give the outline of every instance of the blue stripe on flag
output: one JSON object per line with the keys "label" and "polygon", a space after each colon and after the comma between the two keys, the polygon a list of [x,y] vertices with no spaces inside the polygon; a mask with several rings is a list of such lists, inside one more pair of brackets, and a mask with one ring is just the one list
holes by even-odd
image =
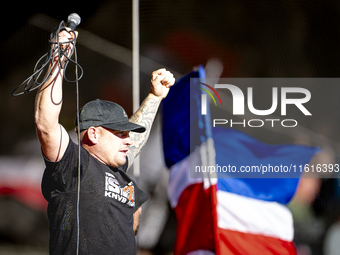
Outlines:
{"label": "blue stripe on flag", "polygon": [[[199,89],[198,79],[193,80],[197,83],[190,87],[190,82],[191,78],[198,78],[205,79],[205,70],[201,65],[197,71],[193,71],[182,78],[171,88],[167,96],[163,101],[162,107],[163,117],[163,124],[162,128],[163,136],[163,146],[165,162],[169,168],[174,164],[182,160],[191,153],[191,148],[193,149],[205,141],[207,134],[212,136],[210,120],[210,113],[205,116],[200,115],[201,107],[200,101],[201,99],[201,93]],[[209,125],[205,124],[209,117]]]}
{"label": "blue stripe on flag", "polygon": [[[216,165],[221,167],[226,166],[234,166],[236,171],[232,176],[237,178],[224,178],[226,174],[218,174],[218,189],[257,199],[268,201],[275,201],[284,204],[288,203],[294,194],[301,175],[300,167],[309,162],[318,149],[314,147],[293,144],[275,145],[265,144],[246,134],[231,128],[224,128],[214,127],[213,132],[216,154]],[[252,169],[256,170],[262,167],[262,169],[266,168],[274,171],[274,166],[278,170],[286,166],[286,171],[290,167],[290,172],[284,173],[276,172],[266,175],[261,173],[240,173],[241,167],[248,166],[248,170]],[[269,176],[274,178],[267,178]]]}

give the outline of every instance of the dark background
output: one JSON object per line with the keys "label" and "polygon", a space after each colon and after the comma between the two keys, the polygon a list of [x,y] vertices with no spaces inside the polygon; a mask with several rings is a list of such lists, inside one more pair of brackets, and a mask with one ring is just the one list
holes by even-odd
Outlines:
{"label": "dark background", "polygon": [[[340,1],[297,0],[257,1],[246,0],[210,1],[189,0],[185,1],[153,1],[141,0],[140,5],[140,54],[161,65],[144,66],[147,71],[141,72],[141,100],[148,94],[150,75],[153,67],[159,68],[166,66],[180,76],[189,72],[196,66],[201,64],[205,65],[210,59],[217,58],[223,65],[222,77],[243,77],[247,78],[270,77],[278,78],[309,77],[337,78],[340,74],[340,28]],[[33,115],[35,92],[19,97],[12,97],[10,92],[30,75],[36,62],[49,49],[48,36],[58,24],[52,21],[66,20],[69,13],[76,12],[81,16],[82,21],[79,27],[111,43],[121,46],[128,50],[132,50],[132,1],[107,1],[99,0],[94,1],[43,2],[37,3],[30,1],[23,2],[9,1],[2,7],[1,24],[0,113],[1,124],[0,143],[0,156],[16,158],[28,149],[21,145],[36,139]],[[267,143],[299,142],[322,147],[331,163],[337,163],[340,148],[338,130],[340,122],[340,84],[331,88],[319,84],[309,88],[312,94],[311,101],[318,102],[312,106],[312,119],[301,133],[296,135],[277,134],[275,130],[267,132],[248,130],[251,134]],[[130,66],[92,50],[80,43],[81,32],[77,46],[78,60],[84,71],[84,76],[80,82],[80,105],[97,98],[115,101],[123,106],[130,116],[132,112],[132,70]],[[339,216],[338,183],[336,178],[320,180],[320,191],[311,205],[314,216],[322,220],[325,227],[321,231],[317,247],[313,247],[310,254],[322,254],[322,241],[329,226],[335,222]],[[63,106],[60,122],[69,130],[73,129],[76,110],[75,84],[65,84]],[[1,231],[0,240],[7,245],[29,245],[45,247],[44,241],[17,240],[7,229]],[[50,22],[51,30],[47,31],[36,26],[32,20],[39,20],[37,14],[44,14]],[[154,254],[164,254],[168,250],[159,248]],[[270,104],[271,96],[260,99]],[[165,231],[166,240],[173,240],[173,234],[169,237]],[[320,134],[323,138],[317,139]]]}

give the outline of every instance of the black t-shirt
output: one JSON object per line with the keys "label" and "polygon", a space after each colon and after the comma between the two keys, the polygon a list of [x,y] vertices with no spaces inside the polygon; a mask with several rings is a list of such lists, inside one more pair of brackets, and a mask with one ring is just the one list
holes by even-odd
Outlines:
{"label": "black t-shirt", "polygon": [[[135,237],[133,229],[133,213],[148,199],[148,195],[139,189],[134,181],[129,178],[125,173],[127,169],[127,163],[117,168],[110,167],[102,163],[93,157],[83,148],[81,148],[81,184],[79,209],[80,236],[79,255],[97,254],[95,255],[107,254],[136,255]],[[78,146],[70,138],[68,146],[62,159],[57,162],[51,162],[44,157],[46,166],[42,182],[42,191],[45,198],[49,203],[47,211],[50,224],[50,254],[67,255],[76,254],[77,226],[77,189],[78,167]]]}

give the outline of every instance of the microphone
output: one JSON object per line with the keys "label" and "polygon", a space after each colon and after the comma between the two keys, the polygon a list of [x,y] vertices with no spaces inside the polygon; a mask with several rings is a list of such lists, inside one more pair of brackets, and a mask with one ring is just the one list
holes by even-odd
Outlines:
{"label": "microphone", "polygon": [[73,32],[75,28],[80,24],[81,20],[80,16],[76,13],[73,13],[68,16],[67,27],[69,27]]}

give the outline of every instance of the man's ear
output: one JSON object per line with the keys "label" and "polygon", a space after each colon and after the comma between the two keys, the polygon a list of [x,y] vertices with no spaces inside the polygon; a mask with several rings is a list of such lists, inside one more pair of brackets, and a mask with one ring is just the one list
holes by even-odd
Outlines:
{"label": "man's ear", "polygon": [[98,143],[99,134],[99,130],[98,132],[97,128],[90,126],[92,127],[88,128],[86,133],[84,137],[84,138],[89,144],[90,146],[90,144],[94,145]]}

